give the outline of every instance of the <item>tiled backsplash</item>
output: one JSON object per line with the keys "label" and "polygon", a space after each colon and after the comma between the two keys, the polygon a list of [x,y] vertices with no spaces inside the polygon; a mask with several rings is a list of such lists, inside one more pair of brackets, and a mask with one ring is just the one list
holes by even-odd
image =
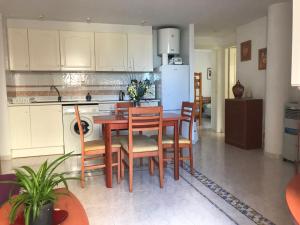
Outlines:
{"label": "tiled backsplash", "polygon": [[[90,93],[94,99],[101,100],[106,99],[113,100],[118,99],[119,90],[123,90],[127,95],[126,90],[127,86],[130,82],[131,78],[135,78],[139,80],[148,78],[154,84],[160,79],[159,75],[154,73],[119,73],[73,72],[12,72],[7,75],[7,85],[8,97],[11,99],[15,97],[24,97],[40,99],[48,98],[53,98],[58,95],[54,90],[50,92],[50,86],[55,85],[59,90],[62,96],[68,99],[84,99],[88,92]],[[155,98],[157,93],[155,93],[155,85],[153,84],[153,89],[150,95],[145,98]]]}

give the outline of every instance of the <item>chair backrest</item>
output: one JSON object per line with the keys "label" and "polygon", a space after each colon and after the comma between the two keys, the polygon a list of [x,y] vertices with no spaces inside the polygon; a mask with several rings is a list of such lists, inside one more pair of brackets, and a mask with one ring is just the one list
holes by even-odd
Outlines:
{"label": "chair backrest", "polygon": [[[125,116],[128,115],[128,109],[129,107],[133,107],[133,102],[118,102],[116,103],[115,104],[115,115]],[[120,135],[120,131],[118,130],[116,130],[116,135]]]}
{"label": "chair backrest", "polygon": [[133,102],[117,102],[115,105],[115,114],[118,115],[122,115],[126,114],[127,116],[128,112],[128,108],[130,107],[133,107]]}
{"label": "chair backrest", "polygon": [[162,107],[160,106],[158,107],[130,107],[128,111],[128,143],[129,153],[133,152],[132,151],[133,143],[133,136],[134,132],[153,131],[157,131],[158,133],[158,140],[159,150],[162,150]]}
{"label": "chair backrest", "polygon": [[78,126],[80,136],[80,140],[81,146],[82,154],[84,154],[84,147],[85,149],[84,140],[84,133],[81,122],[80,116],[79,109],[78,105],[76,105],[74,106],[75,112],[76,121]]}
{"label": "chair backrest", "polygon": [[181,115],[184,118],[180,120],[180,124],[179,131],[182,136],[182,130],[183,122],[187,122],[189,127],[189,132],[188,137],[189,135],[189,140],[192,141],[193,124],[195,115],[196,104],[193,102],[182,102]]}

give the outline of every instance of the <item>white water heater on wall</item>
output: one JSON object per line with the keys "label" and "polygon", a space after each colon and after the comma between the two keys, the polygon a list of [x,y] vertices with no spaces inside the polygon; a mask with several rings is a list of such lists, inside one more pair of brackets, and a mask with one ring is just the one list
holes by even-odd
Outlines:
{"label": "white water heater on wall", "polygon": [[180,53],[180,30],[176,28],[164,28],[158,30],[158,51],[159,55],[165,55],[163,54],[170,55],[176,55]]}

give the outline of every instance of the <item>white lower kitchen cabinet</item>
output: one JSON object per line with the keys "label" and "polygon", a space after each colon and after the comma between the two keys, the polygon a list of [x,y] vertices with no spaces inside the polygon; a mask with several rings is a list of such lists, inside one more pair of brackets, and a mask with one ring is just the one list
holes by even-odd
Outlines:
{"label": "white lower kitchen cabinet", "polygon": [[62,107],[59,105],[52,105],[50,106],[30,106],[31,129],[31,133],[32,147],[34,148],[50,146],[63,146],[63,132],[62,111]]}
{"label": "white lower kitchen cabinet", "polygon": [[16,107],[9,107],[9,120],[10,124],[11,144],[11,148],[13,149],[30,148],[31,146],[31,140],[30,111],[29,106],[20,106]]}
{"label": "white lower kitchen cabinet", "polygon": [[11,134],[11,144],[12,156],[13,158],[45,155],[62,154],[64,153],[63,130],[62,113],[62,109],[61,105],[41,105],[39,106],[10,106],[9,109],[10,126]]}

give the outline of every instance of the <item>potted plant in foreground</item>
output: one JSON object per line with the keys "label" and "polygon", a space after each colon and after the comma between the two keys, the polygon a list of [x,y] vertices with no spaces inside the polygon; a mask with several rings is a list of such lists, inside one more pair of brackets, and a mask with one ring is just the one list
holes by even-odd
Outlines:
{"label": "potted plant in foreground", "polygon": [[67,192],[63,193],[56,193],[55,189],[59,184],[63,184],[68,191],[67,179],[68,180],[80,179],[76,177],[67,177],[68,172],[57,173],[55,171],[59,165],[60,165],[67,159],[71,156],[71,152],[58,158],[52,162],[45,161],[36,172],[31,168],[27,166],[23,166],[19,169],[15,169],[17,179],[15,183],[20,186],[21,190],[19,195],[11,197],[9,201],[11,205],[11,209],[9,217],[10,223],[13,224],[17,216],[18,212],[23,209],[24,213],[25,225],[52,225],[53,204],[57,198],[57,194],[67,194]]}

